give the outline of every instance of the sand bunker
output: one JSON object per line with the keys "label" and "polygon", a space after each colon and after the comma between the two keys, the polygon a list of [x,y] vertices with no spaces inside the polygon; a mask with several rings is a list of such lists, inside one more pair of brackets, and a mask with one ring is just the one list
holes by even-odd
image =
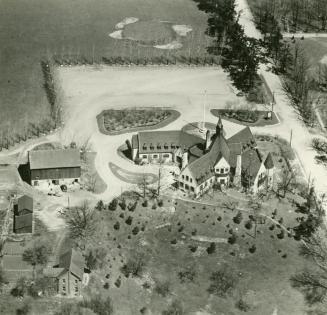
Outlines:
{"label": "sand bunker", "polygon": [[169,50],[174,49],[178,49],[182,48],[183,44],[179,42],[175,40],[176,41],[173,41],[167,44],[161,45],[155,45],[154,47],[158,49],[165,49]]}
{"label": "sand bunker", "polygon": [[123,29],[126,25],[135,23],[140,20],[139,19],[135,17],[127,17],[120,22],[116,24],[115,29]]}
{"label": "sand bunker", "polygon": [[174,31],[175,31],[177,35],[181,36],[185,36],[190,32],[192,31],[192,27],[191,27],[187,25],[173,25],[172,27]]}
{"label": "sand bunker", "polygon": [[[174,25],[170,22],[158,21],[160,22],[150,21],[144,21],[139,23],[139,19],[135,17],[126,17],[120,22],[115,25],[115,30],[108,35],[112,38],[121,40],[123,39],[132,40],[137,42],[142,45],[146,45],[151,46],[158,49],[169,50],[174,50],[182,48],[183,46],[182,42],[177,37],[186,37],[188,33],[192,32],[192,27],[188,25]],[[138,23],[133,28],[126,27],[126,26],[134,23]],[[161,35],[162,38],[152,38],[154,34]],[[162,31],[167,26],[166,32]],[[172,32],[169,36],[168,32]],[[154,23],[160,23],[157,25]]]}
{"label": "sand bunker", "polygon": [[109,36],[115,39],[123,39],[123,33],[122,35],[123,30],[118,30],[116,31],[115,31],[109,34]]}

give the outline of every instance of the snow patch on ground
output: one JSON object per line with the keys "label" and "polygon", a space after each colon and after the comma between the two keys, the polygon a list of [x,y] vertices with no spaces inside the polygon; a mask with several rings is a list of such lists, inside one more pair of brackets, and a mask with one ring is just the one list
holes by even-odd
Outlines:
{"label": "snow patch on ground", "polygon": [[123,39],[123,33],[122,35],[123,30],[118,30],[116,31],[115,31],[109,34],[109,36],[115,39]]}
{"label": "snow patch on ground", "polygon": [[188,25],[173,25],[172,27],[174,31],[175,31],[177,35],[181,36],[185,36],[190,32],[192,31],[192,27]]}
{"label": "snow patch on ground", "polygon": [[320,61],[320,63],[325,64],[327,64],[327,55],[325,55]]}
{"label": "snow patch on ground", "polygon": [[139,21],[139,19],[135,17],[127,17],[125,18],[120,22],[116,24],[115,29],[123,29],[126,25],[135,23]]}
{"label": "snow patch on ground", "polygon": [[154,47],[158,49],[164,49],[169,50],[178,49],[182,48],[183,44],[179,42],[175,40],[176,41],[173,41],[167,44],[161,45],[155,45]]}

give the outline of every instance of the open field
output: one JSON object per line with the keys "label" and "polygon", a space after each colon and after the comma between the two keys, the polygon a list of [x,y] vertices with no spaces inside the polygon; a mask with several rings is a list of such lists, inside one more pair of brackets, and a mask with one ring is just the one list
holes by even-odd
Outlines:
{"label": "open field", "polygon": [[[244,228],[249,216],[247,204],[237,193],[230,192],[231,196],[219,193],[206,195],[200,203],[165,197],[162,208],[158,206],[153,207],[154,201],[149,201],[148,206],[143,206],[140,199],[135,210],[123,209],[119,206],[113,211],[105,209],[97,213],[101,218],[94,244],[89,246],[105,248],[108,254],[103,265],[92,274],[90,283],[84,294],[98,292],[113,299],[116,314],[133,315],[144,307],[154,314],[160,314],[174,300],[180,300],[186,314],[197,314],[203,310],[210,314],[245,314],[234,305],[240,298],[250,305],[249,315],[271,315],[276,313],[283,315],[305,315],[307,307],[304,303],[302,295],[290,286],[289,277],[307,264],[305,259],[298,254],[298,242],[286,234],[281,237],[281,229],[270,218],[266,218],[265,223],[258,226],[259,233],[254,238],[254,228]],[[225,299],[208,292],[211,273],[223,267],[228,265],[237,275],[238,283],[232,294]],[[273,198],[264,205],[263,214],[269,217],[274,210],[278,208],[276,220],[283,218],[284,228],[296,226],[297,215],[291,202],[286,199],[280,200]],[[137,259],[142,259],[142,270],[138,276],[125,276],[121,268],[128,262]],[[239,200],[238,206],[244,209],[242,223],[236,224],[232,219],[238,212],[224,208],[223,203]],[[235,245],[227,242],[232,233],[238,236]],[[215,250],[209,254],[207,250],[211,243],[215,243]],[[182,278],[181,272],[192,278]],[[256,248],[255,252],[250,251],[254,244]],[[127,203],[134,201],[127,197]],[[298,196],[291,197],[300,201]],[[97,243],[101,239],[101,246]]]}
{"label": "open field", "polygon": [[0,66],[1,70],[0,85],[0,106],[1,110],[0,124],[10,124],[11,128],[17,127],[25,120],[37,121],[49,114],[49,107],[44,90],[40,62],[44,58],[72,56],[84,57],[88,60],[100,61],[102,57],[119,56],[160,56],[175,53],[148,47],[142,47],[132,41],[121,41],[111,38],[107,35],[115,29],[115,25],[126,17],[137,16],[141,21],[156,20],[163,20],[178,24],[186,24],[191,26],[193,30],[184,40],[182,49],[178,50],[176,54],[187,54],[200,55],[205,53],[207,38],[203,34],[206,27],[206,15],[202,12],[198,11],[194,2],[189,0],[163,0],[159,2],[154,0],[126,0],[122,1],[110,0],[99,0],[95,6],[94,1],[86,0],[77,1],[53,0],[47,0],[15,1],[5,0],[0,2]]}

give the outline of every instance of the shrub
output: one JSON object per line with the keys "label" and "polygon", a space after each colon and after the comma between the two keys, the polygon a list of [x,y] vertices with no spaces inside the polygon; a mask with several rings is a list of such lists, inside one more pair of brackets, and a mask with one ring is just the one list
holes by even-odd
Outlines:
{"label": "shrub", "polygon": [[109,210],[114,211],[117,209],[118,204],[118,200],[116,198],[114,199],[109,203],[108,208]]}
{"label": "shrub", "polygon": [[148,205],[148,201],[145,199],[142,204],[143,207],[147,207]]}
{"label": "shrub", "polygon": [[177,239],[173,239],[173,241],[172,239],[170,243],[174,245],[177,244]]}
{"label": "shrub", "polygon": [[157,207],[155,203],[152,205],[152,209],[154,210],[158,208]]}
{"label": "shrub", "polygon": [[167,281],[162,282],[158,281],[156,284],[154,289],[156,293],[164,297],[166,297],[170,292],[170,283]]}
{"label": "shrub", "polygon": [[275,225],[273,223],[269,228],[269,230],[273,231],[275,229]]}
{"label": "shrub", "polygon": [[252,253],[254,253],[256,251],[256,247],[257,246],[253,245],[249,248],[249,252]]}
{"label": "shrub", "polygon": [[123,273],[125,277],[129,277],[129,275],[131,275],[135,277],[139,277],[141,276],[146,264],[145,261],[144,256],[142,255],[136,255],[138,256],[131,257],[123,267],[121,267],[121,272]]}
{"label": "shrub", "polygon": [[245,228],[249,230],[251,230],[253,226],[253,224],[251,220],[248,220],[245,224]]}
{"label": "shrub", "polygon": [[284,239],[285,235],[285,231],[283,230],[281,230],[280,233],[277,234],[278,239]]}
{"label": "shrub", "polygon": [[237,239],[237,238],[236,234],[233,233],[228,239],[228,243],[232,245],[236,243]]}
{"label": "shrub", "polygon": [[194,251],[195,253],[198,247],[197,245],[190,245],[189,247],[190,251],[194,253]]}
{"label": "shrub", "polygon": [[163,201],[161,198],[158,202],[158,206],[161,207],[163,206]]}
{"label": "shrub", "polygon": [[136,227],[134,227],[132,231],[133,235],[137,235],[139,233],[139,229],[136,225]]}
{"label": "shrub", "polygon": [[223,266],[222,268],[217,271],[212,273],[210,277],[210,281],[211,283],[208,289],[209,294],[214,294],[220,297],[225,298],[233,292],[238,282],[238,279],[234,271],[227,266]]}
{"label": "shrub", "polygon": [[127,225],[131,225],[132,223],[133,219],[130,215],[126,220],[125,222]]}
{"label": "shrub", "polygon": [[250,305],[246,303],[243,299],[241,299],[237,301],[235,305],[237,309],[241,310],[239,311],[248,312],[250,309]]}
{"label": "shrub", "polygon": [[233,222],[237,224],[240,224],[241,223],[243,219],[243,215],[241,211],[240,210],[234,218],[233,217]]}
{"label": "shrub", "polygon": [[209,244],[211,245],[206,249],[208,254],[209,254],[209,255],[214,253],[216,250],[216,244],[213,242]]}
{"label": "shrub", "polygon": [[119,206],[120,206],[122,210],[126,210],[127,205],[126,202],[125,198],[123,198],[119,204]]}
{"label": "shrub", "polygon": [[101,200],[99,200],[96,205],[95,208],[96,210],[101,211],[105,208],[104,205],[103,201]]}
{"label": "shrub", "polygon": [[115,226],[113,226],[115,230],[119,230],[120,228],[120,223],[118,221],[113,225]]}
{"label": "shrub", "polygon": [[196,273],[194,269],[193,268],[191,269],[186,269],[182,271],[178,272],[178,276],[180,280],[181,283],[189,282],[193,282],[196,275]]}
{"label": "shrub", "polygon": [[121,285],[121,279],[122,278],[118,277],[115,282],[116,283],[114,283],[117,288],[119,288]]}
{"label": "shrub", "polygon": [[129,204],[128,209],[129,211],[134,212],[137,206],[137,202],[136,200],[133,204]]}

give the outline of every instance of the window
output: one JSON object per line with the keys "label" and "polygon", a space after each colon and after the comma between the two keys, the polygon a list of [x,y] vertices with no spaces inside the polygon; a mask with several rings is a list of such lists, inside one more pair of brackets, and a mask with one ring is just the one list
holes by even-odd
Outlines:
{"label": "window", "polygon": [[143,150],[147,150],[147,146],[143,146]]}
{"label": "window", "polygon": [[79,281],[75,279],[75,283],[77,284],[78,282]]}
{"label": "window", "polygon": [[39,184],[39,183],[36,179],[34,182],[34,186],[38,186]]}
{"label": "window", "polygon": [[188,191],[189,187],[186,183],[185,187]]}
{"label": "window", "polygon": [[182,175],[182,179],[184,179],[184,175]]}
{"label": "window", "polygon": [[191,184],[193,180],[192,179],[191,177],[190,180]]}
{"label": "window", "polygon": [[168,149],[168,144],[164,144],[164,149],[168,150],[166,149]]}
{"label": "window", "polygon": [[229,172],[229,168],[225,168],[225,172],[228,173]]}
{"label": "window", "polygon": [[186,180],[188,181],[189,180],[189,176],[186,176]]}
{"label": "window", "polygon": [[142,158],[146,159],[147,157],[147,155],[143,155]]}
{"label": "window", "polygon": [[184,183],[182,182],[180,182],[180,187],[184,187]]}
{"label": "window", "polygon": [[154,147],[152,143],[150,145],[150,150],[154,150]]}
{"label": "window", "polygon": [[62,282],[65,283],[65,279],[62,279]]}
{"label": "window", "polygon": [[169,154],[163,154],[164,159],[165,158],[169,158]]}
{"label": "window", "polygon": [[157,149],[161,149],[161,144],[157,144]]}
{"label": "window", "polygon": [[220,179],[220,183],[223,184],[225,184],[225,179]]}
{"label": "window", "polygon": [[154,158],[156,159],[157,157],[158,159],[158,155],[156,154],[154,154],[153,157]]}
{"label": "window", "polygon": [[64,291],[66,291],[66,286],[63,286],[62,289]]}
{"label": "window", "polygon": [[52,180],[52,184],[57,185],[59,185],[59,180]]}
{"label": "window", "polygon": [[221,168],[220,171],[220,173],[224,173],[224,168]]}
{"label": "window", "polygon": [[195,190],[194,187],[190,186],[192,187],[190,187],[192,192],[196,191]]}

